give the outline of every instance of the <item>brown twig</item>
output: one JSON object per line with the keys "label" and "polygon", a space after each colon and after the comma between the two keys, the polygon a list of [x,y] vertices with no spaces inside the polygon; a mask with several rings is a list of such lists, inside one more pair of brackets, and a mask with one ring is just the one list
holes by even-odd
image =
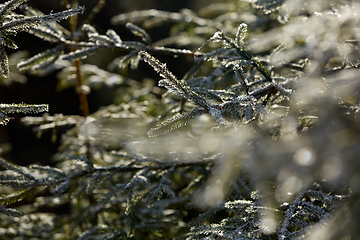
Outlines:
{"label": "brown twig", "polygon": [[80,70],[81,68],[81,61],[77,59],[73,61],[74,65],[76,69],[77,83],[77,93],[79,94],[80,108],[82,112],[82,115],[85,117],[89,116],[89,107],[87,97],[87,92],[82,89],[83,85],[83,78]]}
{"label": "brown twig", "polygon": [[[73,63],[76,69],[77,86],[76,89],[79,96],[80,108],[82,112],[83,117],[85,117],[89,116],[89,109],[86,91],[83,88],[84,81],[81,72],[81,61],[78,59],[73,61]],[[75,16],[69,18],[68,22],[70,31],[73,33],[76,31],[78,19],[76,14]],[[68,0],[64,0],[63,4],[64,4],[66,8],[71,8],[70,4]],[[77,49],[76,47],[72,47],[71,51],[76,51]],[[76,42],[78,40],[76,39],[71,39]]]}

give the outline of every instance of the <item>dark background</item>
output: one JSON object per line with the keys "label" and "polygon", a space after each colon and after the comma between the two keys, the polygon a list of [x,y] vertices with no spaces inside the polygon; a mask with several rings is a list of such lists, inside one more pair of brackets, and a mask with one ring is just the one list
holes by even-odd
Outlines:
{"label": "dark background", "polygon": [[[44,133],[41,138],[37,138],[31,127],[24,126],[19,120],[26,115],[20,113],[8,115],[14,118],[5,126],[0,126],[0,146],[3,150],[1,156],[12,162],[22,165],[27,165],[33,163],[38,163],[51,165],[51,156],[56,152],[60,142],[60,136],[66,129],[58,132],[58,140],[54,143],[51,142],[51,132]],[[20,84],[16,83],[9,86],[0,86],[0,103],[12,103],[49,104],[50,109],[48,114],[53,115],[59,113],[66,115],[82,115],[79,106],[79,101],[74,89],[69,89],[60,91],[56,91],[57,80],[55,73],[42,78],[29,76],[26,84]],[[188,8],[196,11],[199,7],[211,1],[185,0],[180,1],[166,0],[107,0],[105,6],[94,19],[92,23],[100,33],[105,33],[108,28],[114,29],[120,36],[124,40],[130,40],[135,37],[123,25],[113,26],[110,22],[111,17],[121,13],[145,9],[156,9],[176,12],[183,8]],[[27,50],[30,56],[32,56],[54,46],[25,32],[21,32],[15,36],[11,36],[18,46],[18,50]],[[27,4],[46,13],[62,11],[64,8],[60,1],[38,0],[30,0]],[[99,101],[99,94],[92,92],[89,96],[90,111],[94,112],[101,106],[108,105],[112,103],[110,99],[103,99],[103,101]],[[85,0],[79,1],[79,5],[85,5],[86,9],[85,13],[79,16],[80,22],[86,17],[97,2],[96,0]],[[160,29],[151,30],[154,32],[148,32],[155,41],[167,36],[168,29]],[[138,72],[129,73],[130,77],[140,81],[144,76],[151,77],[157,76],[155,72],[151,71],[144,73]],[[67,27],[67,21],[65,20],[60,23]],[[9,55],[15,51],[6,49]],[[175,69],[175,74],[183,74]],[[170,67],[173,63],[167,61]],[[33,114],[41,116],[43,114]]]}

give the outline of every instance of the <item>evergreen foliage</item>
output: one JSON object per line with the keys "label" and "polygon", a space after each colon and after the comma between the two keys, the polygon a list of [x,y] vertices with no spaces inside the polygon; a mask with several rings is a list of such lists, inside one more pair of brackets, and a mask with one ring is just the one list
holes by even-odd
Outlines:
{"label": "evergreen foliage", "polygon": [[[17,76],[45,77],[55,72],[58,79],[57,90],[73,88],[78,96],[82,115],[46,114],[22,118],[22,123],[32,127],[39,138],[45,131],[52,131],[52,140],[61,144],[47,166],[35,162],[27,166],[17,165],[0,156],[0,236],[6,239],[297,239],[357,239],[360,235],[358,227],[360,191],[359,180],[359,60],[360,4],[352,0],[332,1],[261,1],[249,0],[212,3],[196,11],[184,9],[179,12],[170,12],[153,9],[120,14],[110,19],[113,25],[123,25],[133,36],[133,40],[112,29],[99,30],[93,22],[95,16],[106,3],[102,0],[91,10],[63,0],[64,11],[47,14],[24,4],[24,0],[11,0],[0,5],[0,58],[4,85],[10,85]],[[7,56],[6,48],[18,48],[8,36],[24,31],[54,45],[29,58],[22,52]],[[7,114],[49,112],[48,104],[2,104],[0,108],[0,123],[5,126],[10,119]],[[91,91],[109,88],[117,90],[112,104],[91,112],[88,98]],[[170,26],[169,36],[155,41],[151,29]],[[106,70],[96,65],[91,56],[113,56]],[[130,79],[127,72],[143,73],[144,79]],[[159,74],[160,78],[149,80],[151,69]],[[87,15],[83,23],[77,17],[78,13]],[[68,28],[58,22],[68,18]],[[176,76],[175,71],[183,73],[182,77]],[[180,62],[175,70],[173,61]],[[12,67],[18,59],[17,70]],[[62,136],[56,132],[64,128]]]}

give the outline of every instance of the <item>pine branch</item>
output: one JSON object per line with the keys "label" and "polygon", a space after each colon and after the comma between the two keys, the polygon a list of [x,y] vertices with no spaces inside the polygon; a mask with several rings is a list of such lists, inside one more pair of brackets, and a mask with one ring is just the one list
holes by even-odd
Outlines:
{"label": "pine branch", "polygon": [[47,26],[43,26],[42,25],[30,28],[29,27],[28,33],[32,34],[37,37],[46,41],[51,42],[60,42],[65,41],[63,35],[60,33],[56,31],[52,31],[52,29]]}
{"label": "pine branch", "polygon": [[10,118],[5,114],[12,113],[20,113],[18,112],[25,113],[32,113],[47,112],[49,108],[49,106],[47,104],[35,105],[20,103],[22,104],[0,104],[0,124],[5,125],[8,123],[11,118]]}
{"label": "pine branch", "polygon": [[183,22],[194,23],[200,26],[213,26],[214,24],[212,21],[199,17],[193,12],[184,10],[182,13],[170,12],[163,11],[159,10],[151,9],[150,10],[134,11],[130,13],[121,14],[113,17],[111,20],[112,24],[119,24],[130,21],[133,22],[137,22],[145,20],[149,20],[144,24],[150,27],[160,22],[172,21],[173,22]]}
{"label": "pine branch", "polygon": [[71,61],[80,59],[84,59],[93,54],[99,49],[99,46],[96,46],[96,45],[89,48],[85,48],[79,49],[73,52],[71,52],[67,54],[62,55],[61,58],[63,60]]}
{"label": "pine branch", "polygon": [[[224,52],[224,50],[232,49],[235,50],[235,54],[237,55],[239,59],[242,59],[250,62],[250,64],[256,68],[269,82],[273,82],[273,79],[272,79],[270,74],[266,68],[250,54],[240,45],[245,37],[245,36],[247,29],[247,25],[245,24],[241,24],[238,29],[238,32],[236,38],[238,40],[234,40],[227,36],[224,32],[220,31],[216,32],[212,37],[199,48],[195,54],[195,56],[199,58],[199,57],[204,58],[204,56],[199,55],[200,50],[210,41],[217,42],[223,42],[223,49],[220,49],[216,51],[213,55],[217,56],[220,52]],[[226,59],[230,56],[225,56]],[[224,58],[224,56],[221,57]]]}
{"label": "pine branch", "polygon": [[[73,180],[77,179],[98,173],[115,173],[117,174],[126,172],[155,171],[181,168],[191,166],[198,166],[207,165],[213,163],[214,159],[206,160],[201,160],[190,162],[166,163],[150,166],[123,166],[115,167],[117,166],[103,167],[94,167],[92,163],[88,161],[86,157],[82,158],[75,157],[75,159],[81,159],[86,161],[90,167],[84,170],[78,170],[72,174],[66,175],[63,172],[53,168],[45,168],[32,165],[29,169],[25,167],[21,167],[10,163],[2,158],[0,158],[0,165],[4,168],[19,174],[21,176],[0,175],[0,184],[12,187],[18,189],[26,189],[30,187],[39,187],[41,186],[52,187],[56,186],[53,190],[54,194],[61,194],[67,189]],[[28,172],[30,169],[38,170],[42,172],[52,174],[47,177],[41,178],[37,178]]]}
{"label": "pine branch", "polygon": [[178,128],[182,127],[186,125],[192,120],[197,117],[202,113],[206,111],[203,109],[195,109],[189,112],[178,114],[166,120],[158,125],[154,128],[153,128],[148,132],[148,136],[151,137],[156,137],[160,135],[164,134]]}
{"label": "pine branch", "polygon": [[[27,31],[35,35],[39,36],[45,40],[52,41],[63,41],[62,36],[56,31],[52,28],[48,28],[40,27],[48,24],[52,22],[56,22],[78,14],[82,14],[84,11],[84,7],[79,6],[79,7],[72,9],[56,13],[51,13],[47,15],[37,16],[30,16],[16,15],[10,20],[5,19],[11,12],[13,10],[20,6],[23,3],[27,0],[10,0],[4,4],[0,10],[0,33],[1,31],[0,40],[0,62],[2,73],[4,77],[8,77],[10,73],[8,62],[8,58],[4,46],[16,49],[17,47],[15,43],[4,35],[13,35],[20,31]],[[35,62],[40,60],[39,57],[49,57],[50,52],[46,52],[45,55],[38,55],[36,60],[32,58]],[[35,15],[34,11],[32,11]]]}
{"label": "pine branch", "polygon": [[18,7],[23,3],[28,1],[30,0],[10,0],[4,4],[0,10],[0,21],[10,12]]}
{"label": "pine branch", "polygon": [[162,64],[159,60],[144,51],[140,51],[139,54],[141,59],[146,62],[153,67],[155,71],[159,73],[164,79],[159,82],[160,86],[164,86],[172,92],[188,100],[190,100],[207,110],[210,110],[210,105],[206,101],[191,90],[184,82],[179,80],[167,69],[166,64]]}
{"label": "pine branch", "polygon": [[131,30],[132,33],[136,36],[138,36],[142,38],[142,39],[145,43],[150,45],[152,42],[150,37],[147,32],[143,29],[137,26],[130,22],[129,21],[126,25],[127,28]]}
{"label": "pine branch", "polygon": [[246,38],[247,29],[247,25],[243,23],[239,25],[236,35],[235,40],[236,40],[236,44],[237,46],[241,46],[244,42],[245,36]]}
{"label": "pine branch", "polygon": [[51,63],[58,59],[62,54],[63,52],[63,48],[60,44],[54,48],[50,49],[49,49],[32,57],[31,58],[24,61],[20,62],[17,66],[20,71],[29,69],[31,68],[35,70],[36,69],[41,67],[46,65],[43,65],[47,62]]}
{"label": "pine branch", "polygon": [[17,32],[18,31],[26,31],[31,27],[37,26],[37,25],[46,23],[47,22],[55,22],[63,20],[75,15],[80,14],[81,14],[85,11],[84,7],[79,6],[73,9],[67,10],[61,12],[55,13],[51,13],[47,15],[41,16],[27,17],[6,23],[1,26],[0,27],[0,31],[11,31],[13,30]]}
{"label": "pine branch", "polygon": [[33,113],[46,112],[50,109],[49,108],[48,104],[42,104],[38,105],[32,104],[26,104],[23,103],[19,104],[0,104],[0,112],[7,113],[23,113],[27,114],[28,113]]}
{"label": "pine branch", "polygon": [[21,201],[26,198],[30,196],[31,195],[33,190],[32,188],[28,188],[28,189],[19,190],[19,191],[10,194],[4,195],[0,195],[0,204],[3,205],[8,205]]}
{"label": "pine branch", "polygon": [[108,29],[106,33],[106,35],[116,44],[114,45],[119,45],[123,42],[122,41],[120,37],[114,30],[110,29]]}

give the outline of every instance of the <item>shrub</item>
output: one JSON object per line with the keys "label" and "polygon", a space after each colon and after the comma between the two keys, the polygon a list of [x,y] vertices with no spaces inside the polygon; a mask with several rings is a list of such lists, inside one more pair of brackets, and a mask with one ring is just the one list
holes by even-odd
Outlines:
{"label": "shrub", "polygon": [[[185,9],[175,13],[152,9],[120,14],[111,18],[112,24],[125,26],[135,37],[123,40],[121,34],[111,29],[100,30],[92,20],[106,2],[102,0],[91,10],[64,1],[64,12],[45,14],[24,4],[24,0],[11,0],[1,5],[0,18],[2,82],[8,84],[25,74],[40,78],[57,73],[57,90],[75,89],[79,99],[82,115],[47,114],[23,117],[22,121],[39,135],[51,130],[54,141],[58,138],[57,129],[64,129],[58,151],[47,165],[38,163],[22,166],[0,157],[1,211],[1,235],[8,238],[65,239],[352,239],[358,238],[359,198],[359,95],[359,3],[352,1],[224,1],[210,4],[195,11]],[[10,65],[23,54],[7,56],[7,48],[18,48],[8,36],[24,31],[52,44],[50,48],[17,63],[18,71]],[[0,104],[0,121],[5,126],[14,112],[30,113],[47,112],[52,107],[45,104]],[[88,99],[90,93],[100,89],[114,89],[113,104],[92,111]],[[169,29],[168,36],[155,41],[151,33],[156,28]],[[106,60],[106,70],[94,63],[97,55]],[[57,22],[68,18],[68,29]],[[87,15],[82,23],[77,14]]]}

